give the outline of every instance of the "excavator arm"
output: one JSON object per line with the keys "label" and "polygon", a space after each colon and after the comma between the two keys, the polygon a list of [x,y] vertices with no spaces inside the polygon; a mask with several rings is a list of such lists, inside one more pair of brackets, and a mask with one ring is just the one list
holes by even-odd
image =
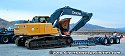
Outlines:
{"label": "excavator arm", "polygon": [[92,14],[86,14],[89,16],[82,16],[82,17],[76,24],[70,31],[71,34],[73,31],[76,31],[82,27],[89,21],[92,16]]}
{"label": "excavator arm", "polygon": [[[68,6],[61,8],[56,10],[50,17],[47,21],[53,24],[53,27],[57,27],[58,24],[60,19],[59,17],[63,16],[64,15],[69,15],[82,16],[82,17],[77,23],[69,32],[72,33],[74,31],[76,31],[86,24],[90,19],[92,17],[92,13],[88,13],[83,11],[72,8],[71,8]],[[55,22],[55,23],[54,24],[54,22]]]}

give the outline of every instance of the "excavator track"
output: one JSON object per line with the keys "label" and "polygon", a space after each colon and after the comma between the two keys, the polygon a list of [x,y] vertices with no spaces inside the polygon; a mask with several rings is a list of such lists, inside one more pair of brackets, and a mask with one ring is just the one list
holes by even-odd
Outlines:
{"label": "excavator track", "polygon": [[[30,39],[25,39],[23,36],[22,38],[18,38],[16,39],[16,44],[17,46],[21,46],[24,45],[25,47],[29,49],[39,49],[39,48],[57,48],[58,47],[70,46],[73,41],[72,37],[69,36],[43,36],[43,37],[39,37],[39,38],[30,38]],[[23,39],[23,40],[22,39]],[[22,41],[21,41],[22,40]]]}

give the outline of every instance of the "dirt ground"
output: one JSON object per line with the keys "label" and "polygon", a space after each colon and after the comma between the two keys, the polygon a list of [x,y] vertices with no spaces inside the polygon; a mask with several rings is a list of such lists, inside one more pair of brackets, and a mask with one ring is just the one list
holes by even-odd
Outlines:
{"label": "dirt ground", "polygon": [[[83,45],[79,46],[66,47],[60,48],[46,49],[32,50],[30,50],[24,47],[19,47],[14,44],[0,44],[0,56],[125,56],[125,35],[124,38],[121,39],[121,43],[119,44],[113,44],[109,46],[102,45],[90,46],[81,46]],[[68,51],[73,51],[71,52],[76,51],[78,52],[79,51],[87,52],[94,51],[92,52],[97,51],[104,52],[105,51],[109,52],[116,51],[121,52],[118,54],[61,54],[53,53],[55,54],[50,54],[50,51],[59,51],[63,52]],[[84,36],[80,35],[78,36],[73,36],[74,39],[83,39],[88,36]]]}

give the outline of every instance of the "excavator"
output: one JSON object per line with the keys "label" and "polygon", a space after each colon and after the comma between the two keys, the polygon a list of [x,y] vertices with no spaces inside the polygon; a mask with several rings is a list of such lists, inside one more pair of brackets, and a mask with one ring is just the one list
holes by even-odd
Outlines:
{"label": "excavator", "polygon": [[[88,13],[83,11],[72,8],[68,6],[65,6],[65,7],[57,9],[50,17],[48,16],[35,16],[32,20],[32,22],[28,23],[15,24],[15,26],[14,33],[16,38],[15,43],[18,46],[23,46],[29,49],[45,48],[51,47],[55,47],[70,46],[73,41],[72,37],[70,36],[73,31],[76,31],[82,27],[89,21],[92,16],[92,13]],[[61,20],[60,19],[61,15],[62,16],[65,15],[71,15],[80,16],[82,17],[76,24],[72,29],[69,29],[69,25],[70,21],[71,18],[65,18]]]}

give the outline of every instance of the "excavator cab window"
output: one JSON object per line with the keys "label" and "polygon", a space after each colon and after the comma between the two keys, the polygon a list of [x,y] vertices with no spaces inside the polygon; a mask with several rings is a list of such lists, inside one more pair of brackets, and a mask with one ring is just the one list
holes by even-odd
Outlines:
{"label": "excavator cab window", "polygon": [[39,21],[37,17],[34,17],[32,21],[32,22],[37,23],[39,23]]}
{"label": "excavator cab window", "polygon": [[39,18],[39,21],[42,23],[46,23],[46,22],[45,18],[41,18],[43,17]]}
{"label": "excavator cab window", "polygon": [[48,18],[50,17],[44,16],[35,16],[32,20],[33,23],[46,23]]}

